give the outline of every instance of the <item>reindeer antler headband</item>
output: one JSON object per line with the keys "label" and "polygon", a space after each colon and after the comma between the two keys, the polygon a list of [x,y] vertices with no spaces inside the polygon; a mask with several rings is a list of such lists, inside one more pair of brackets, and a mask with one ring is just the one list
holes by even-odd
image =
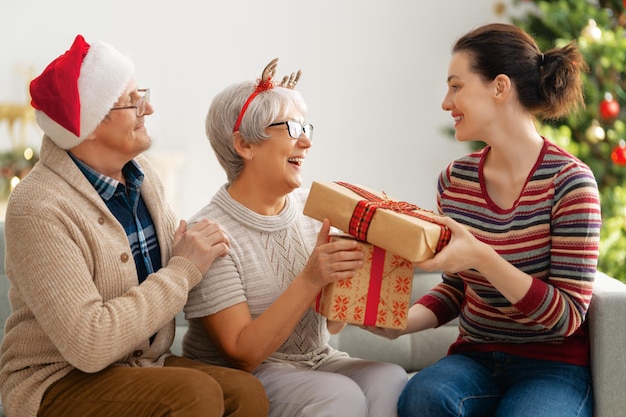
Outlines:
{"label": "reindeer antler headband", "polygon": [[277,86],[292,89],[294,88],[299,80],[301,74],[300,70],[288,76],[284,76],[280,83],[276,85],[272,82],[272,79],[275,74],[278,60],[278,58],[275,58],[267,65],[263,71],[260,79],[258,79],[254,91],[245,102],[240,112],[234,127],[233,132],[237,132],[239,128],[244,115],[249,105],[252,101],[259,93],[272,89]]}

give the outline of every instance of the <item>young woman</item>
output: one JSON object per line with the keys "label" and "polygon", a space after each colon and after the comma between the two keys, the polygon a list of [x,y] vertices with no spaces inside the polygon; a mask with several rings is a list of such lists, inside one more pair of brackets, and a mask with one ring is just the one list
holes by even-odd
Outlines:
{"label": "young woman", "polygon": [[[477,28],[461,37],[455,44],[447,78],[448,90],[441,106],[454,118],[457,141],[485,141],[485,148],[452,162],[439,176],[437,202],[442,216],[438,221],[452,230],[451,243],[433,258],[415,265],[426,270],[441,270],[443,280],[411,308],[405,334],[439,326],[459,316],[461,333],[445,358],[414,376],[408,383],[399,400],[399,416],[533,416],[592,416],[592,399],[588,335],[585,317],[591,298],[598,253],[601,218],[597,186],[591,170],[580,161],[539,134],[536,127],[536,117],[559,118],[584,105],[580,75],[586,66],[574,43],[542,52],[531,37],[518,27],[506,24],[491,24]],[[393,338],[399,333],[372,328],[373,332]]]}
{"label": "young woman", "polygon": [[357,243],[345,241],[328,243],[329,222],[320,223],[301,214],[306,194],[300,190],[302,166],[312,142],[313,126],[305,122],[306,106],[300,94],[293,90],[300,73],[278,83],[272,79],[276,64],[276,59],[270,63],[257,83],[243,82],[228,87],[214,98],[207,117],[207,135],[218,159],[226,172],[228,181],[216,194],[208,205],[190,220],[190,225],[205,218],[218,222],[228,235],[230,248],[227,256],[216,260],[199,285],[191,291],[185,311],[190,324],[183,343],[185,355],[208,363],[232,366],[252,372],[262,383],[270,400],[270,417],[313,416],[373,416],[380,417],[395,416],[398,397],[407,380],[406,372],[400,366],[351,358],[328,345],[329,330],[338,331],[343,327],[338,323],[327,323],[326,319],[310,308],[320,290],[328,283],[351,277],[363,263],[363,253],[355,249]]}

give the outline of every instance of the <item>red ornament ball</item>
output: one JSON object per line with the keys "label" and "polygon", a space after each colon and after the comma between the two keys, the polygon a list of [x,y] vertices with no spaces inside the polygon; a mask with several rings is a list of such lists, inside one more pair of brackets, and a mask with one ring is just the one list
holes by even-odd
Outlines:
{"label": "red ornament ball", "polygon": [[599,107],[599,113],[603,120],[608,121],[612,120],[618,117],[620,110],[620,106],[618,101],[614,99],[610,93],[607,93],[604,99],[600,102]]}
{"label": "red ornament ball", "polygon": [[611,158],[613,162],[617,165],[624,166],[626,166],[626,143],[624,140],[620,140],[620,143],[613,150],[611,154]]}

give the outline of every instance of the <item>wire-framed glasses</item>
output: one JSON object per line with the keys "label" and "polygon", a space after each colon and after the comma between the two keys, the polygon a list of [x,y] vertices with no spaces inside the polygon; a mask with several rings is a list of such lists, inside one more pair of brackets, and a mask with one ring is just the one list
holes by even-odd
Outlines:
{"label": "wire-framed glasses", "polygon": [[137,89],[138,93],[143,94],[134,105],[114,107],[109,110],[135,109],[136,111],[137,118],[145,114],[146,107],[146,103],[150,102],[150,88],[144,89]]}

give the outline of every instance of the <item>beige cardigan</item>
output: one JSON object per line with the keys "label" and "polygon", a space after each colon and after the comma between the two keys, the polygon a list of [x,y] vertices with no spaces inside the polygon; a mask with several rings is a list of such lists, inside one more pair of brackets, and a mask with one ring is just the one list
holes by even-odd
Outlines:
{"label": "beige cardigan", "polygon": [[[97,372],[112,364],[131,366],[161,366],[173,341],[175,326],[173,318],[184,306],[189,290],[201,280],[201,273],[193,263],[182,257],[171,258],[173,237],[177,222],[174,214],[165,201],[163,189],[156,173],[144,157],[136,157],[145,174],[141,192],[156,227],[164,267],[150,276],[140,286],[127,237],[122,227],[66,152],[44,136],[38,164],[11,194],[6,214],[6,269],[11,285],[9,295],[12,311],[6,323],[5,334],[0,350],[0,392],[7,416],[16,417],[35,417],[45,390],[52,384],[76,368],[86,372]],[[157,333],[153,344],[149,345],[149,337]]]}

